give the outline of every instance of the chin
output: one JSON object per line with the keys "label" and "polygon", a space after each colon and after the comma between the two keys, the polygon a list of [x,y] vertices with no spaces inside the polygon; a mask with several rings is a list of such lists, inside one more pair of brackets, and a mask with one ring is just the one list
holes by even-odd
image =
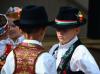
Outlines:
{"label": "chin", "polygon": [[60,40],[59,42],[62,44],[65,42]]}
{"label": "chin", "polygon": [[59,41],[61,44],[65,44],[67,43],[63,40],[59,40]]}

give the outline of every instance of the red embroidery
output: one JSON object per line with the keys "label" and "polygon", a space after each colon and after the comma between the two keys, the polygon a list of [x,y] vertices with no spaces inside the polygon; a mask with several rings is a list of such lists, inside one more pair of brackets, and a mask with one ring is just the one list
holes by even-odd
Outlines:
{"label": "red embroidery", "polygon": [[6,51],[5,52],[6,56],[10,53],[11,49],[12,46],[9,44],[7,44],[6,47]]}
{"label": "red embroidery", "polygon": [[64,69],[63,74],[67,74],[66,69]]}
{"label": "red embroidery", "polygon": [[[40,54],[43,52],[43,48],[40,46],[39,45],[34,45],[32,46],[28,44],[28,46],[27,47],[25,43],[24,44],[23,43],[14,49],[14,53],[15,53],[15,62],[16,62],[16,65],[15,65],[15,71],[14,74],[35,74],[35,63],[36,63],[36,60],[39,55]],[[22,45],[23,44],[23,45]]]}

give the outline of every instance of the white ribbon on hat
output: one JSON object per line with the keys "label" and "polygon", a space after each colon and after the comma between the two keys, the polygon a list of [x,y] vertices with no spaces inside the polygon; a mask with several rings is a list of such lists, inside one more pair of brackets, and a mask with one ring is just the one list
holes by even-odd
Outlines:
{"label": "white ribbon on hat", "polygon": [[61,20],[55,19],[55,22],[58,24],[73,24],[78,22],[75,20]]}

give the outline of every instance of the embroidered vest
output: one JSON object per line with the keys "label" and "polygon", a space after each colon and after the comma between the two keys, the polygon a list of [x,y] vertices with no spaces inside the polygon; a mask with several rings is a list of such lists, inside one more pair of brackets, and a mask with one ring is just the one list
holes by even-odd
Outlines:
{"label": "embroidered vest", "polygon": [[[69,63],[70,65],[70,61],[73,53],[77,46],[78,46],[83,43],[80,42],[80,40],[78,40],[67,50],[69,51],[66,51],[64,55],[61,59],[60,63],[57,69],[57,74],[84,74],[82,71],[74,72],[71,71],[70,67]],[[56,51],[58,48],[58,47],[54,50]],[[53,52],[53,54],[54,54],[54,53]]]}
{"label": "embroidered vest", "polygon": [[14,50],[15,58],[15,70],[14,74],[35,74],[35,64],[38,57],[44,50],[45,49],[40,46],[35,44],[29,45],[27,45],[27,46],[22,43],[23,44],[19,44]]}

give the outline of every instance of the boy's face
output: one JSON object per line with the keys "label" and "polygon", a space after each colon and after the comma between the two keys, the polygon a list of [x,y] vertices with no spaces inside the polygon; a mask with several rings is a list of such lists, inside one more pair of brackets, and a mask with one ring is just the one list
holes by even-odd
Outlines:
{"label": "boy's face", "polygon": [[18,38],[21,34],[19,27],[15,25],[10,25],[9,33],[9,37],[13,39],[14,38]]}
{"label": "boy's face", "polygon": [[75,36],[79,33],[80,29],[81,28],[74,28],[72,29],[65,30],[61,29],[56,29],[56,31],[57,37],[60,43],[63,44],[67,43]]}
{"label": "boy's face", "polygon": [[21,32],[18,26],[16,26],[13,22],[14,19],[8,18],[9,22],[8,21],[9,27],[9,29],[8,36],[13,39],[17,39],[20,35],[21,37]]}

